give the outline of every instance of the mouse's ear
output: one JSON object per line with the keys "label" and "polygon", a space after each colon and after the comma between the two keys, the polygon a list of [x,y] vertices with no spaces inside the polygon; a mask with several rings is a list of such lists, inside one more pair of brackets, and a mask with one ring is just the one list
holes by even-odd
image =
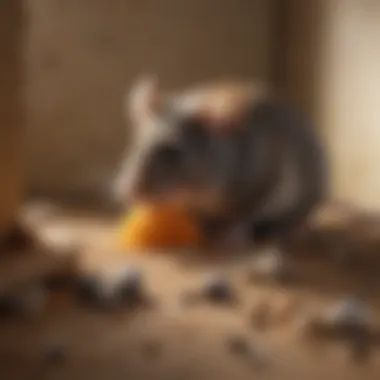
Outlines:
{"label": "mouse's ear", "polygon": [[158,83],[158,78],[153,75],[145,75],[136,80],[131,89],[127,94],[125,102],[125,112],[128,119],[135,125],[140,123],[148,118],[157,115],[160,107],[161,99]]}

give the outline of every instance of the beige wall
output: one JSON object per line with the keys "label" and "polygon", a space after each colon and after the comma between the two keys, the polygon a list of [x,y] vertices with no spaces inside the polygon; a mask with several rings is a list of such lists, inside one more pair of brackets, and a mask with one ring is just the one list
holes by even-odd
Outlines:
{"label": "beige wall", "polygon": [[335,196],[354,202],[359,205],[380,211],[380,172],[379,168],[380,160],[380,2],[374,1],[341,0],[333,2],[328,10],[324,26],[324,48],[323,63],[321,67],[320,96],[320,115],[325,135],[329,144],[330,155],[332,164],[333,192]]}
{"label": "beige wall", "polygon": [[50,192],[63,192],[81,190],[102,190],[114,167],[125,143],[125,129],[121,107],[122,97],[125,87],[137,73],[145,72],[156,72],[162,79],[163,85],[171,87],[210,77],[226,75],[255,76],[268,79],[272,74],[274,0],[159,0],[27,0],[30,23],[27,55],[28,79],[27,88],[28,106],[29,158],[29,172],[32,188]]}

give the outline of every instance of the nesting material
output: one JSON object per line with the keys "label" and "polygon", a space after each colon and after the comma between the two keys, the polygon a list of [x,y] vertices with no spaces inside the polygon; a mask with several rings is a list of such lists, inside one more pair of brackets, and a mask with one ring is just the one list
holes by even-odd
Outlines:
{"label": "nesting material", "polygon": [[206,277],[202,285],[201,292],[204,298],[212,302],[231,302],[235,298],[233,289],[231,284],[229,280],[223,276],[217,274],[213,274]]}
{"label": "nesting material", "polygon": [[350,298],[346,298],[336,304],[324,314],[318,317],[309,318],[307,322],[304,326],[308,336],[326,341],[338,341],[345,343],[345,347],[349,350],[351,359],[356,362],[361,363],[368,360],[372,353],[374,345],[377,344],[376,332],[372,329],[369,313],[357,300]]}
{"label": "nesting material", "polygon": [[163,204],[141,204],[135,206],[125,217],[121,222],[118,236],[120,244],[122,248],[139,252],[164,249],[198,247],[201,242],[201,234],[196,223],[191,218],[188,214],[178,207],[173,205]]}
{"label": "nesting material", "polygon": [[84,276],[78,279],[77,288],[79,298],[84,301],[90,304],[100,306],[106,309],[113,309],[120,306],[135,306],[143,301],[145,297],[142,275],[138,268],[127,266],[114,271],[111,271],[102,275],[97,275],[95,274]]}
{"label": "nesting material", "polygon": [[42,312],[47,302],[48,295],[46,291],[43,287],[38,284],[34,284],[20,290],[14,294],[4,297],[0,298],[0,314],[3,316],[15,316],[28,317],[35,316]]}
{"label": "nesting material", "polygon": [[353,341],[362,340],[362,336],[369,336],[371,329],[371,323],[368,311],[357,301],[350,298],[346,298],[337,303],[325,312],[318,316],[316,315],[307,319],[305,322],[306,331],[315,337],[332,340],[346,340]]}
{"label": "nesting material", "polygon": [[273,248],[274,249],[269,249],[254,257],[250,266],[248,275],[249,279],[255,282],[256,280],[261,281],[287,282],[294,279],[294,274],[289,264],[285,259],[282,253],[278,250]]}
{"label": "nesting material", "polygon": [[350,297],[346,297],[332,307],[327,313],[325,317],[325,322],[332,325],[355,326],[366,326],[370,324],[370,316],[368,311],[360,301],[354,298]]}
{"label": "nesting material", "polygon": [[35,238],[31,244],[20,251],[7,255],[3,255],[0,259],[0,297],[6,297],[10,295],[27,284],[44,282],[49,279],[75,276],[78,270],[78,256],[79,250],[73,245],[60,244],[63,242],[46,242],[39,239]]}
{"label": "nesting material", "polygon": [[243,359],[247,361],[247,364],[253,365],[256,369],[262,369],[269,364],[269,359],[267,356],[258,346],[254,345],[242,336],[232,336],[227,339],[226,344],[227,348],[230,353]]}
{"label": "nesting material", "polygon": [[144,297],[144,280],[141,272],[138,268],[131,266],[127,266],[122,268],[115,273],[111,273],[112,281],[111,279],[115,291],[122,300],[124,304],[135,304],[141,301]]}

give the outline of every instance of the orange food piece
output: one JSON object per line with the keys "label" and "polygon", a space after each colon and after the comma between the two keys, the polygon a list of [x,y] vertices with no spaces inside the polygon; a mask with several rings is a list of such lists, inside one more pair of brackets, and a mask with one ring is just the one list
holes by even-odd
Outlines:
{"label": "orange food piece", "polygon": [[162,204],[141,204],[134,207],[125,217],[122,221],[119,232],[120,242],[123,248],[136,249],[140,250],[156,248],[170,248],[193,247],[198,246],[201,241],[201,234],[195,222],[182,210],[178,207],[172,205]]}

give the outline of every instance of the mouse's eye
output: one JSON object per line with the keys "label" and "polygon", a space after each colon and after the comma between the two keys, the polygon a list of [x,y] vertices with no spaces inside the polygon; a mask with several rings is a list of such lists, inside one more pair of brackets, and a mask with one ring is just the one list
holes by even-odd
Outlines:
{"label": "mouse's eye", "polygon": [[182,130],[183,135],[183,139],[187,148],[196,151],[200,151],[207,148],[208,140],[207,129],[204,124],[200,121],[196,119],[190,119],[183,121]]}
{"label": "mouse's eye", "polygon": [[177,173],[183,169],[184,157],[183,152],[181,148],[174,145],[164,145],[157,148],[152,158],[151,165],[151,170],[153,175],[160,178],[163,176],[174,175],[172,174]]}
{"label": "mouse's eye", "polygon": [[156,153],[156,157],[159,161],[161,164],[170,166],[175,165],[179,163],[182,157],[182,152],[180,148],[179,147],[171,146],[163,146],[158,149]]}
{"label": "mouse's eye", "polygon": [[162,146],[157,148],[152,158],[151,163],[149,167],[150,173],[149,177],[156,185],[160,185],[167,184],[175,179],[178,179],[181,174],[183,173],[184,165],[183,153],[181,149],[175,146],[169,145],[167,146]]}

